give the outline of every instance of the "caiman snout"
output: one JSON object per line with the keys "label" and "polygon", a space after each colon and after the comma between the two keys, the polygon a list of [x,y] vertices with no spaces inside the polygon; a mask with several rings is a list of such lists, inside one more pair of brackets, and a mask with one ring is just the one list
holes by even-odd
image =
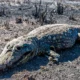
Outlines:
{"label": "caiman snout", "polygon": [[5,69],[10,68],[15,61],[19,59],[17,58],[19,57],[15,58],[14,57],[12,54],[12,52],[6,52],[6,54],[1,53],[0,58],[0,70],[4,71]]}
{"label": "caiman snout", "polygon": [[24,43],[23,42],[18,40],[19,39],[15,39],[13,40],[8,43],[7,44],[0,55],[0,70],[4,70],[4,69],[13,67],[14,66],[19,65],[23,63],[28,61],[30,58],[34,56],[33,53],[33,45],[29,43],[30,44]]}
{"label": "caiman snout", "polygon": [[6,69],[14,67],[28,61],[31,57],[32,55],[33,57],[33,52],[29,51],[24,53],[21,54],[23,55],[17,55],[17,53],[13,53],[9,51],[10,52],[5,52],[7,53],[2,55],[1,53],[0,58],[0,71],[4,71]]}

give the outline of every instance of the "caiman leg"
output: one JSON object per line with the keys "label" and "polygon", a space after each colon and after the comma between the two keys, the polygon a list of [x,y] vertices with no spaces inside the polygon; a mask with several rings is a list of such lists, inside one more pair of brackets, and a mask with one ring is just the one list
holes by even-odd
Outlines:
{"label": "caiman leg", "polygon": [[49,60],[56,61],[58,61],[58,59],[60,56],[57,52],[56,54],[56,50],[54,46],[51,46],[50,49],[50,55]]}
{"label": "caiman leg", "polygon": [[47,53],[46,54],[46,55],[50,61],[57,62],[58,62],[58,58],[61,56],[59,54],[52,50],[51,50]]}

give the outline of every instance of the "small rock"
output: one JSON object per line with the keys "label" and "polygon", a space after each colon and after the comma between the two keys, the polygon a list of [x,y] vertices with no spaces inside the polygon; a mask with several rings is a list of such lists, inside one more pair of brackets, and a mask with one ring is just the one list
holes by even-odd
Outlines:
{"label": "small rock", "polygon": [[48,71],[49,69],[48,68],[44,66],[40,66],[40,69],[44,71]]}
{"label": "small rock", "polygon": [[29,75],[28,80],[34,80],[36,79],[32,76],[30,76]]}
{"label": "small rock", "polygon": [[67,62],[71,64],[73,62],[69,61]]}
{"label": "small rock", "polygon": [[52,66],[51,62],[50,64],[49,62],[49,66]]}
{"label": "small rock", "polygon": [[9,38],[5,38],[5,41],[9,41],[10,39]]}
{"label": "small rock", "polygon": [[74,74],[70,74],[68,75],[69,77],[74,76]]}

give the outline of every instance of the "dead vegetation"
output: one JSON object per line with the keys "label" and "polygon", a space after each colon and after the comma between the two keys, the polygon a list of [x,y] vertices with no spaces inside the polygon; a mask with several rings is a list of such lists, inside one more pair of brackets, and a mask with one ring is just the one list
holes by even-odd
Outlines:
{"label": "dead vegetation", "polygon": [[53,17],[54,11],[54,9],[52,9],[49,13],[49,4],[47,2],[44,7],[44,4],[43,6],[42,0],[39,1],[41,2],[37,3],[34,3],[35,11],[34,9],[33,16],[36,17],[34,18],[39,20],[37,21],[39,21],[41,25],[48,24],[56,23],[55,19],[53,18],[54,16]]}
{"label": "dead vegetation", "polygon": [[77,21],[73,14],[71,16],[70,14],[69,20],[76,21]]}
{"label": "dead vegetation", "polygon": [[16,19],[16,23],[22,23],[23,21],[21,17],[17,17]]}
{"label": "dead vegetation", "polygon": [[[31,23],[33,25],[35,25],[37,23],[41,24],[39,25],[52,24],[57,23],[57,21],[55,15],[64,15],[65,11],[66,11],[66,15],[67,13],[67,11],[70,17],[68,18],[74,20],[72,16],[70,16],[71,14],[69,14],[69,12],[70,11],[68,11],[66,9],[65,5],[61,2],[57,2],[56,0],[56,2],[48,3],[44,3],[42,2],[44,1],[40,0],[37,2],[37,1],[32,3],[31,0],[29,0],[25,1],[27,0],[23,1],[23,3],[22,3],[19,1],[16,2],[18,6],[13,6],[15,7],[11,6],[10,2],[7,3],[9,3],[7,8],[8,8],[7,10],[6,8],[3,4],[2,8],[3,7],[2,9],[1,7],[0,14],[1,17],[7,16],[5,17],[12,18],[14,15],[15,19],[15,23],[17,24],[21,23],[21,25],[24,21],[28,23],[26,24]],[[30,20],[32,20],[33,19],[35,20],[31,22]],[[36,23],[35,21],[36,19]],[[22,17],[19,17],[20,16]]]}
{"label": "dead vegetation", "polygon": [[3,27],[4,25],[5,29],[9,30],[10,28],[10,26],[9,21],[5,21]]}
{"label": "dead vegetation", "polygon": [[58,3],[57,4],[57,12],[59,15],[63,15],[64,10],[63,5],[64,4]]}

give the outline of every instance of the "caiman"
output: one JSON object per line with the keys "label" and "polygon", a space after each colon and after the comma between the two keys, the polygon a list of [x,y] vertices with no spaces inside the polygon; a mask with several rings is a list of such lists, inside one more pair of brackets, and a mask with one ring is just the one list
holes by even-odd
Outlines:
{"label": "caiman", "polygon": [[80,25],[76,25],[60,24],[49,24],[51,25],[47,25],[41,26],[33,30],[26,35],[22,36],[12,40],[13,41],[8,42],[0,55],[0,70],[3,70],[7,68],[12,67],[15,65],[19,65],[26,62],[34,57],[34,56],[42,54],[46,55],[50,60],[54,61],[58,61],[58,60],[60,56],[56,51],[57,50],[69,48],[73,46],[77,40],[80,40],[80,32],[79,34],[80,29]]}

